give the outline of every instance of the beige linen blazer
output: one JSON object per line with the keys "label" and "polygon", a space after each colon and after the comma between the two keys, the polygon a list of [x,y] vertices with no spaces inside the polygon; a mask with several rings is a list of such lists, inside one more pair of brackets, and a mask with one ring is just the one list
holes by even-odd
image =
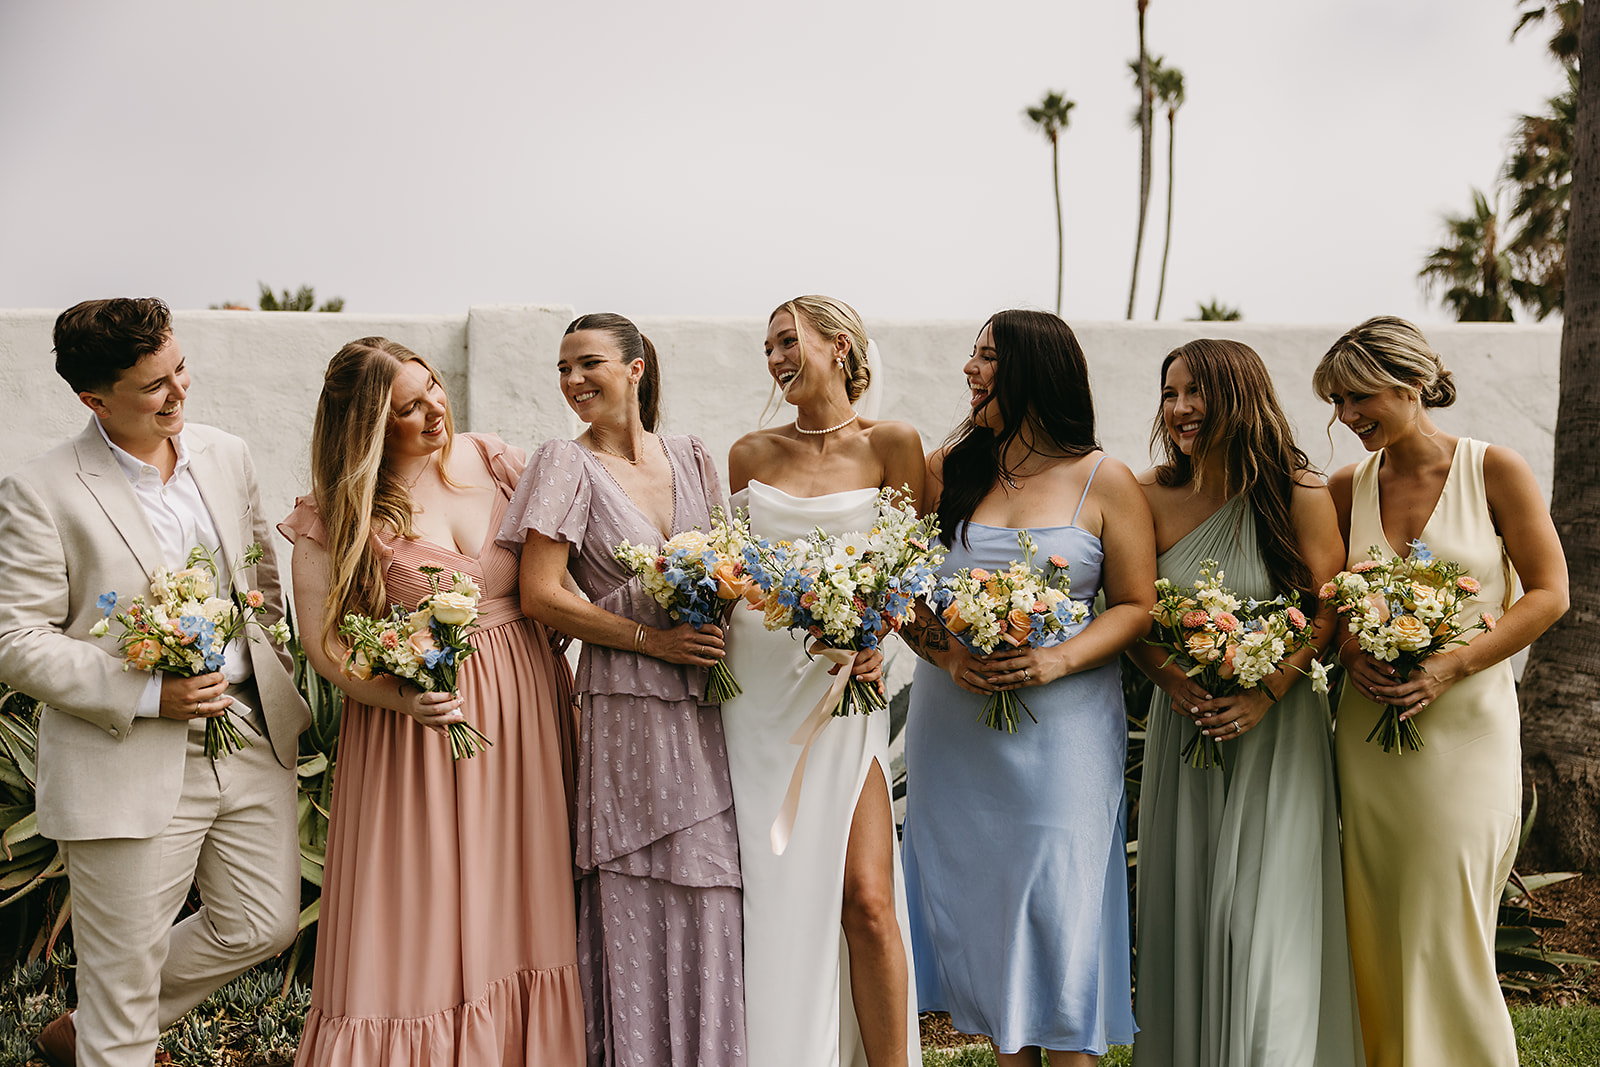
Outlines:
{"label": "beige linen blazer", "polygon": [[[114,590],[122,601],[148,592],[150,577],[165,562],[144,510],[92,418],[84,432],[0,479],[0,679],[44,702],[38,737],[37,811],[40,833],[56,840],[153,837],[168,824],[180,801],[189,728],[186,722],[133,715],[149,675],[124,668],[115,637],[92,638],[89,629],[104,616],[96,602],[101,594]],[[219,534],[223,567],[232,568],[252,541],[267,550],[260,564],[240,572],[237,583],[265,594],[268,620],[282,617],[283,602],[269,522],[263,517],[250,456],[243,440],[215,428],[191,423],[184,432],[191,473]],[[298,734],[309,724],[309,711],[292,682],[291,659],[252,628],[247,642],[273,755],[286,769],[295,767]]]}

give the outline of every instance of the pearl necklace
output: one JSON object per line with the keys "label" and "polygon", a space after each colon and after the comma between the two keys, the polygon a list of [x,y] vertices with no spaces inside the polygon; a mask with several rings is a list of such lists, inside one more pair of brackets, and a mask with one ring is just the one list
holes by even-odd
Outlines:
{"label": "pearl necklace", "polygon": [[855,412],[849,418],[834,426],[823,429],[808,429],[800,427],[797,420],[794,428],[800,433],[807,435],[825,435],[841,429],[855,421],[859,418],[859,412]]}

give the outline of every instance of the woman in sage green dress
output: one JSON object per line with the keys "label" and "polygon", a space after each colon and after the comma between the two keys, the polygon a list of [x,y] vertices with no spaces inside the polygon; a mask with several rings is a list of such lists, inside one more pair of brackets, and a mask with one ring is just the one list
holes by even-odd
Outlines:
{"label": "woman in sage green dress", "polygon": [[[1163,1067],[1348,1067],[1361,1062],[1346,939],[1328,702],[1303,676],[1336,624],[1326,613],[1318,615],[1315,646],[1295,653],[1263,685],[1244,694],[1213,698],[1151,645],[1129,653],[1157,685],[1149,712],[1138,822],[1136,1064]],[[1162,406],[1151,436],[1165,450],[1166,462],[1140,476],[1155,519],[1159,576],[1188,587],[1206,561],[1216,561],[1233,593],[1263,600],[1294,592],[1309,616],[1316,608],[1315,590],[1345,562],[1332,499],[1297,446],[1260,356],[1239,341],[1196,340],[1171,352],[1162,365]],[[1222,742],[1223,767],[1193,768],[1180,758],[1180,749],[1201,730]]]}

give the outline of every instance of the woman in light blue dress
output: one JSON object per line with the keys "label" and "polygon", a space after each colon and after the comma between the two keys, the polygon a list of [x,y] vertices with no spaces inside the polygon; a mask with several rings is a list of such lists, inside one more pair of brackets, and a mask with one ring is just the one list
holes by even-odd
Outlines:
{"label": "woman in light blue dress", "polygon": [[[1124,778],[1126,727],[1117,656],[1147,633],[1155,573],[1154,534],[1148,506],[1130,470],[1098,449],[1085,357],[1069,327],[1055,315],[1006,310],[987,322],[964,369],[972,395],[972,413],[947,446],[930,456],[927,495],[936,504],[949,551],[943,573],[974,566],[998,570],[1019,557],[1018,530],[1029,530],[1041,561],[1052,554],[1069,560],[1073,597],[1088,604],[1103,589],[1107,607],[1055,644],[974,657],[925,608],[904,633],[919,655],[907,725],[908,792],[904,852],[919,1007],[947,1011],[957,1029],[989,1037],[1002,1067],[1038,1067],[1045,1049],[1053,1067],[1093,1063],[1110,1045],[1132,1042]],[[999,690],[1016,690],[1032,712],[1013,735],[980,722],[985,700]]]}

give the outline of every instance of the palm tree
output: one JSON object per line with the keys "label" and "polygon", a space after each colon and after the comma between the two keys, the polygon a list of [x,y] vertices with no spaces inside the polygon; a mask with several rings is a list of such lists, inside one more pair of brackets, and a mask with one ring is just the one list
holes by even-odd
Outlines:
{"label": "palm tree", "polygon": [[1566,91],[1548,101],[1546,114],[1521,116],[1502,177],[1515,196],[1509,217],[1519,225],[1506,247],[1517,275],[1512,284],[1516,299],[1540,319],[1561,308],[1566,264],[1565,250],[1571,187],[1572,149],[1577,106],[1578,72],[1570,64],[1565,68],[1568,84]]}
{"label": "palm tree", "polygon": [[1554,25],[1547,47],[1553,56],[1567,66],[1576,62],[1579,51],[1579,31],[1583,6],[1582,0],[1518,0],[1523,11],[1511,35],[1513,40],[1520,31],[1532,24],[1541,23],[1548,17]]}
{"label": "palm tree", "polygon": [[1168,186],[1165,239],[1154,314],[1154,319],[1159,319],[1163,298],[1171,241],[1174,198],[1173,194],[1175,171],[1175,113],[1186,102],[1184,76],[1179,68],[1165,66],[1158,57],[1152,63],[1150,73],[1152,88],[1156,98],[1165,109],[1169,127],[1169,153]]}
{"label": "palm tree", "polygon": [[1151,180],[1152,130],[1152,95],[1149,72],[1149,58],[1146,46],[1146,13],[1149,0],[1137,0],[1139,52],[1135,65],[1139,101],[1139,126],[1141,133],[1141,160],[1140,199],[1135,251],[1126,317],[1130,321],[1133,316]]}
{"label": "palm tree", "polygon": [[1508,254],[1498,247],[1499,214],[1481,191],[1473,189],[1473,210],[1469,215],[1444,215],[1448,241],[1429,254],[1419,276],[1430,293],[1444,286],[1443,302],[1454,309],[1459,321],[1512,321],[1511,296],[1512,269]]}
{"label": "palm tree", "polygon": [[1243,319],[1242,311],[1238,308],[1226,305],[1214,298],[1208,303],[1198,305],[1198,315],[1196,319],[1191,321],[1238,321]]}
{"label": "palm tree", "polygon": [[1052,90],[1046,93],[1040,103],[1025,110],[1025,115],[1043,134],[1052,147],[1052,171],[1056,211],[1058,238],[1058,260],[1056,314],[1060,315],[1062,308],[1063,274],[1064,270],[1064,234],[1059,177],[1059,134],[1069,126],[1069,112],[1076,103],[1065,98],[1062,92]]}
{"label": "palm tree", "polygon": [[[1594,442],[1600,438],[1600,196],[1579,196],[1572,199],[1569,221],[1557,421],[1555,429],[1552,512],[1569,567],[1571,610],[1533,645],[1519,693],[1523,712],[1522,743],[1527,776],[1548,816],[1533,826],[1531,843],[1542,869],[1600,870],[1600,719],[1594,712],[1600,705],[1600,468],[1594,461]],[[1600,188],[1600,80],[1592,76],[1579,80],[1572,175],[1575,189]],[[1579,50],[1581,64],[1600,71],[1600,13],[1591,8],[1581,19]]]}
{"label": "palm tree", "polygon": [[283,290],[281,296],[275,295],[273,290],[267,284],[258,282],[259,292],[259,309],[263,311],[304,311],[337,312],[342,311],[345,302],[342,297],[334,297],[324,302],[321,307],[316,307],[313,287],[302,285],[295,294],[291,295],[288,289]]}

